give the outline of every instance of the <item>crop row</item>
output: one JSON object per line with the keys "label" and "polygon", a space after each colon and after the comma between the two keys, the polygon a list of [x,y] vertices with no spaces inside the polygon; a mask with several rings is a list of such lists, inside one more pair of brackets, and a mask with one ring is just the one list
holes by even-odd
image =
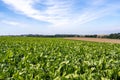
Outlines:
{"label": "crop row", "polygon": [[23,37],[0,37],[0,79],[11,80],[120,80],[120,44],[102,43],[93,42],[79,41],[71,40],[67,40],[56,38],[41,38]]}

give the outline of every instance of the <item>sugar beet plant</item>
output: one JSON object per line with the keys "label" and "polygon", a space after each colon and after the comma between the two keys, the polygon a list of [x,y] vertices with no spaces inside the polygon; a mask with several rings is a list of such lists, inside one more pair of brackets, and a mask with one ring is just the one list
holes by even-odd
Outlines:
{"label": "sugar beet plant", "polygon": [[5,80],[120,80],[120,44],[102,43],[93,42],[79,41],[67,40],[55,38],[45,38],[15,37],[0,37],[0,79]]}

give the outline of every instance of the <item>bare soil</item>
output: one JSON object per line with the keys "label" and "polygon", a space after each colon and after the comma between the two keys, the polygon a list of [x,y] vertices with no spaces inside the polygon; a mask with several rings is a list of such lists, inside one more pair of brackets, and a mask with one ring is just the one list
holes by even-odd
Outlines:
{"label": "bare soil", "polygon": [[97,42],[101,42],[114,43],[119,43],[120,45],[120,40],[118,39],[109,39],[97,38],[66,38],[64,39],[77,40],[88,41]]}

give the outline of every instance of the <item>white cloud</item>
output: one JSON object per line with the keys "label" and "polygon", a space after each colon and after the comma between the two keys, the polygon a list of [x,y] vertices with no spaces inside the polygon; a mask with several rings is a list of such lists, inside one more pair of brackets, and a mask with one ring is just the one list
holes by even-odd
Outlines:
{"label": "white cloud", "polygon": [[20,25],[20,23],[18,22],[6,20],[2,20],[1,22],[0,20],[1,23],[9,25],[16,26]]}
{"label": "white cloud", "polygon": [[[47,21],[52,23],[56,23],[56,20],[60,20],[63,19],[64,16],[64,19],[67,14],[67,10],[69,6],[68,5],[66,2],[67,1],[60,2],[57,0],[56,1],[52,0],[47,0],[44,2],[44,6],[45,4],[47,8],[48,6],[47,10],[46,10],[43,12],[40,10],[35,9],[33,5],[37,3],[39,1],[37,0],[18,0],[20,1],[16,0],[3,0],[3,2],[12,7],[10,8],[13,9],[17,12],[23,14],[27,16],[38,20]],[[38,0],[40,1],[42,0]]]}
{"label": "white cloud", "polygon": [[[11,7],[11,9],[16,11],[16,12],[27,16],[38,20],[43,21],[49,22],[54,24],[55,27],[60,26],[66,26],[74,24],[83,24],[99,18],[108,14],[112,11],[116,10],[119,7],[113,7],[116,5],[109,6],[105,5],[105,1],[108,1],[106,0],[89,0],[91,1],[87,0],[86,2],[89,2],[90,6],[88,6],[82,10],[77,11],[76,15],[73,14],[72,12],[73,12],[75,7],[77,6],[73,3],[77,0],[18,0],[20,1],[16,0],[1,0],[5,3]],[[35,4],[36,6],[38,2],[39,6],[41,4],[45,5],[46,9],[44,10],[39,9],[35,9]],[[101,5],[104,5],[104,8],[97,8]],[[11,24],[16,24],[14,23],[13,23]]]}
{"label": "white cloud", "polygon": [[92,10],[83,12],[84,13],[77,17],[78,19],[75,21],[73,22],[77,24],[78,23],[79,24],[83,24],[91,21],[99,18],[109,14],[110,10],[107,8],[100,10],[94,10],[96,11]]}

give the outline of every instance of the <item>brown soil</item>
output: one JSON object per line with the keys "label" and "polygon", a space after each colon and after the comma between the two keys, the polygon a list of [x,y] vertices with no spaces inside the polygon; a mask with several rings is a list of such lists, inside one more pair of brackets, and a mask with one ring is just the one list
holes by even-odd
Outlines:
{"label": "brown soil", "polygon": [[66,38],[64,39],[77,40],[82,40],[86,41],[99,42],[103,42],[116,43],[120,43],[120,40],[116,39],[108,39],[96,38]]}

